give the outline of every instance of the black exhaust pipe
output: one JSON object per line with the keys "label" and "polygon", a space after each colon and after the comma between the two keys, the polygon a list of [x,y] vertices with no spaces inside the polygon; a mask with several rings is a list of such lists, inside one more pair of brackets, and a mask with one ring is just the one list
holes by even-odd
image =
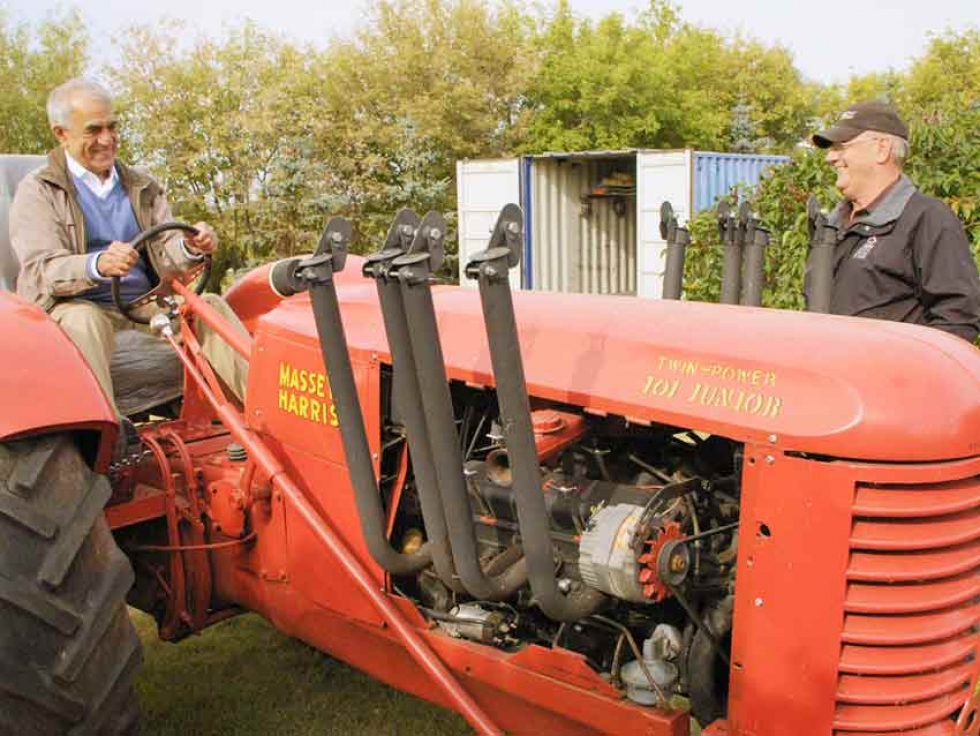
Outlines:
{"label": "black exhaust pipe", "polygon": [[769,232],[761,227],[759,222],[749,210],[748,203],[743,203],[740,213],[741,229],[743,236],[743,261],[744,269],[741,300],[741,304],[751,306],[762,306],[762,294],[765,276],[765,250],[769,243]]}
{"label": "black exhaust pipe", "polygon": [[722,281],[719,303],[730,304],[738,304],[740,296],[741,286],[742,244],[739,235],[739,227],[737,219],[732,215],[730,203],[722,199],[717,208],[718,226],[724,254]]}
{"label": "black exhaust pipe", "polygon": [[690,242],[690,235],[688,230],[679,226],[676,216],[670,203],[666,201],[662,203],[660,214],[660,233],[663,240],[667,243],[663,293],[663,299],[680,300],[683,293],[683,281],[686,249]]}
{"label": "black exhaust pipe", "polygon": [[491,360],[512,474],[512,487],[517,507],[519,526],[535,601],[546,615],[557,621],[573,622],[592,614],[605,604],[606,596],[597,589],[584,587],[567,595],[560,592],[555,574],[555,557],[550,535],[550,523],[542,483],[512,299],[507,272],[519,263],[522,241],[523,216],[518,205],[507,205],[501,212],[487,249],[475,255],[465,269],[466,277],[478,280],[490,350]]}
{"label": "black exhaust pipe", "polygon": [[428,225],[423,227],[417,213],[403,209],[392,224],[383,250],[367,257],[363,270],[364,275],[375,280],[392,360],[394,391],[397,396],[407,431],[408,445],[433,562],[438,578],[450,589],[457,593],[466,592],[457,574],[453,557],[423,410],[416,368],[410,345],[407,322],[398,282],[389,276],[392,261],[408,252],[414,240],[421,238],[442,241],[444,231]]}
{"label": "black exhaust pipe", "polygon": [[417,573],[431,564],[431,546],[427,543],[414,553],[404,554],[392,548],[385,534],[385,517],[377,480],[375,476],[361,408],[352,369],[333,274],[343,270],[351,229],[348,221],[334,217],[328,224],[314,256],[300,261],[288,261],[277,264],[278,270],[270,276],[285,295],[309,289],[314,312],[316,328],[336,407],[345,454],[355,493],[355,501],[368,550],[381,567],[396,576]]}
{"label": "black exhaust pipe", "polygon": [[[441,247],[437,252],[414,251],[393,261],[391,272],[398,278],[422,402],[431,451],[456,568],[463,585],[474,597],[485,600],[503,600],[509,598],[528,581],[526,563],[523,557],[499,575],[487,575],[480,564],[471,505],[464,474],[463,460],[455,425],[455,418],[438,330],[430,283],[430,274],[441,266],[442,254]],[[428,224],[445,233],[445,222],[430,212],[419,229],[424,239],[417,244],[432,243],[432,238],[423,236]]]}
{"label": "black exhaust pipe", "polygon": [[833,290],[833,276],[834,254],[837,242],[838,229],[829,223],[815,196],[811,195],[808,201],[807,209],[810,246],[805,269],[805,293],[808,312],[830,313]]}

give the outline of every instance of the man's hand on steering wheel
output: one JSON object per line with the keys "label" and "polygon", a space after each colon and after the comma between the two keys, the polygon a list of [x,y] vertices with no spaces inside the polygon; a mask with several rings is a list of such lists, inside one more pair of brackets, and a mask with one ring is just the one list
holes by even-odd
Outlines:
{"label": "man's hand on steering wheel", "polygon": [[195,223],[194,228],[198,229],[198,235],[191,237],[186,237],[184,241],[189,252],[196,254],[208,254],[212,253],[216,250],[218,243],[217,235],[211,226],[202,221]]}
{"label": "man's hand on steering wheel", "polygon": [[95,265],[98,273],[107,278],[126,276],[139,259],[139,254],[129,243],[114,241],[99,255]]}

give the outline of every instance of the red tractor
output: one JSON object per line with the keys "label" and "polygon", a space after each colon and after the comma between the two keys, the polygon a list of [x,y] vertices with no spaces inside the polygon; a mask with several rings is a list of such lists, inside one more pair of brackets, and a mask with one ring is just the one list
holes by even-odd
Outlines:
{"label": "red tractor", "polygon": [[[381,250],[365,258],[346,256],[350,225],[331,220],[314,256],[279,262],[250,272],[225,296],[250,333],[237,332],[178,278],[164,285],[153,326],[183,366],[184,386],[179,416],[140,423],[140,450],[110,464],[118,424],[109,403],[72,344],[40,310],[0,292],[2,414],[0,420],[0,733],[127,734],[139,718],[131,687],[141,655],[125,603],[155,615],[162,638],[178,639],[241,611],[256,611],[280,629],[392,685],[461,713],[479,734],[685,736],[692,715],[714,736],[946,736],[977,733],[980,601],[980,358],[967,343],[934,330],[897,324],[721,305],[510,291],[506,275],[518,262],[523,224],[518,207],[503,210],[486,249],[462,266],[480,292],[432,284],[442,262],[445,222],[402,211]],[[194,318],[208,325],[251,363],[244,405],[232,398],[201,354]]]}

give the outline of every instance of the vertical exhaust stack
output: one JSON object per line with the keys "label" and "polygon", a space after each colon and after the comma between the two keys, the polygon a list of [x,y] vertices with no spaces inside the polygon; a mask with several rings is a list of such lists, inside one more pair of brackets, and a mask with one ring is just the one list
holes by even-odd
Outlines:
{"label": "vertical exhaust stack", "polygon": [[340,218],[333,218],[328,224],[313,257],[279,262],[270,277],[285,296],[309,289],[311,297],[317,332],[337,411],[344,449],[355,494],[355,501],[368,550],[380,566],[392,574],[400,575],[417,573],[431,564],[431,547],[427,544],[412,554],[402,554],[391,547],[385,534],[385,516],[381,501],[381,496],[374,470],[339,307],[334,275],[343,269],[351,233],[350,223]]}
{"label": "vertical exhaust stack", "polygon": [[423,409],[414,357],[412,353],[406,317],[398,283],[391,273],[392,262],[410,251],[432,252],[442,247],[444,223],[434,223],[429,215],[424,222],[411,210],[401,210],[392,224],[382,251],[367,256],[363,270],[364,276],[375,280],[392,361],[394,392],[400,399],[399,405],[405,424],[409,449],[434,567],[439,578],[451,590],[458,593],[466,592],[458,577],[453,556]]}
{"label": "vertical exhaust stack", "polygon": [[519,527],[527,560],[531,587],[537,604],[550,618],[565,622],[576,621],[595,612],[606,602],[606,596],[595,588],[584,587],[568,595],[561,593],[555,574],[555,558],[550,536],[549,516],[544,496],[513,304],[507,272],[519,263],[522,240],[523,216],[519,207],[512,204],[502,210],[487,249],[473,256],[465,271],[467,277],[478,280],[494,376],[512,474],[512,487],[517,507]]}
{"label": "vertical exhaust stack", "polygon": [[720,303],[729,304],[738,304],[741,289],[742,245],[739,235],[739,229],[737,220],[732,214],[730,204],[723,199],[718,205],[717,212],[719,232],[724,252],[723,272],[720,299]]}
{"label": "vertical exhaust stack", "polygon": [[680,300],[683,293],[683,282],[686,251],[687,247],[690,243],[690,235],[688,230],[679,226],[676,216],[670,203],[666,201],[662,203],[660,214],[660,230],[661,238],[667,243],[663,295],[663,299]]}
{"label": "vertical exhaust stack", "polygon": [[762,306],[762,293],[765,276],[765,250],[769,243],[769,232],[760,226],[759,220],[752,213],[748,202],[743,202],[739,209],[739,229],[742,241],[744,273],[742,287],[741,304],[751,306]]}
{"label": "vertical exhaust stack", "polygon": [[467,488],[448,379],[441,347],[430,282],[431,274],[442,266],[443,240],[446,229],[445,221],[437,213],[429,213],[423,220],[409,253],[393,260],[390,271],[400,281],[400,289],[430,447],[456,569],[464,587],[475,597],[486,600],[503,600],[510,597],[527,582],[527,568],[523,557],[498,575],[487,575],[480,564],[472,510]]}
{"label": "vertical exhaust stack", "polygon": [[830,313],[833,288],[833,276],[834,254],[837,241],[838,229],[829,223],[815,196],[811,195],[807,204],[808,227],[811,241],[806,265],[805,290],[808,312]]}

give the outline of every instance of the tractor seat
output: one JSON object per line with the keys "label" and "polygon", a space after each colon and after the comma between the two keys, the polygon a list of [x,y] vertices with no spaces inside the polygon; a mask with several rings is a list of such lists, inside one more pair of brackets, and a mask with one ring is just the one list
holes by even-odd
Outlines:
{"label": "tractor seat", "polygon": [[[182,367],[180,361],[165,342],[148,333],[132,329],[117,333],[111,371],[117,407],[125,416],[134,416],[171,403],[182,396]],[[19,264],[11,245],[9,233],[9,212],[17,186],[23,177],[45,164],[47,157],[36,155],[0,155],[0,290],[15,292]]]}

